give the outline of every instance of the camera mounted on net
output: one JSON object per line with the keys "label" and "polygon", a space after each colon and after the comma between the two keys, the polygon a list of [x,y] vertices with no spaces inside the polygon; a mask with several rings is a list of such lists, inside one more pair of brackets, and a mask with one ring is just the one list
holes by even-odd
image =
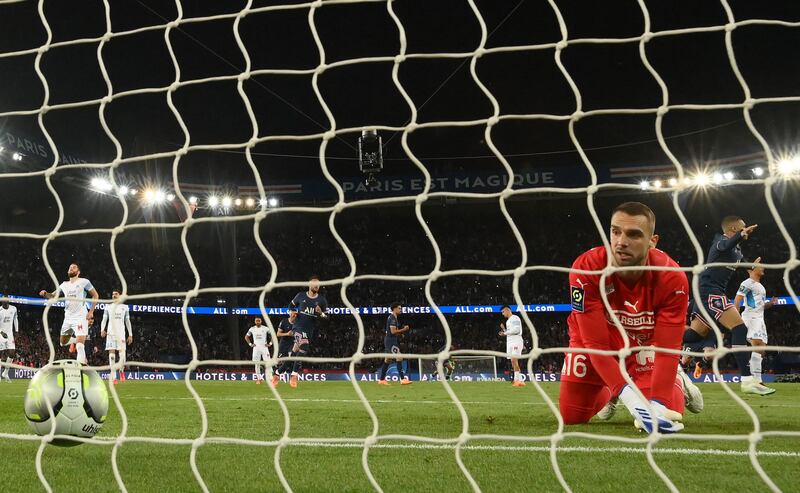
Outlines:
{"label": "camera mounted on net", "polygon": [[375,174],[380,173],[383,169],[383,162],[382,141],[381,137],[377,134],[377,130],[368,130],[364,129],[358,140],[359,164],[360,171],[367,175],[365,182],[368,186],[376,183]]}

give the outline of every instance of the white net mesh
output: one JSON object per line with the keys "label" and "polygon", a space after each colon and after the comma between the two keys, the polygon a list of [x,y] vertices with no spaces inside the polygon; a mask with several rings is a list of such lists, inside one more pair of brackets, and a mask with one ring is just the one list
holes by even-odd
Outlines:
{"label": "white net mesh", "polygon": [[[434,282],[457,276],[511,277],[515,303],[525,305],[519,286],[521,277],[533,272],[569,273],[569,268],[550,265],[528,265],[528,246],[506,203],[513,197],[524,195],[567,194],[586,196],[586,205],[604,244],[608,245],[602,220],[595,211],[595,196],[605,190],[638,191],[640,184],[625,182],[602,182],[575,129],[577,122],[598,115],[638,115],[652,118],[659,147],[672,163],[678,182],[663,192],[686,190],[685,165],[673,152],[663,131],[664,116],[673,111],[740,110],[751,135],[759,142],[769,169],[763,178],[735,181],[742,184],[761,185],[771,215],[790,251],[785,263],[767,263],[769,269],[782,269],[787,290],[795,304],[799,303],[788,277],[798,263],[796,247],[775,204],[773,190],[780,180],[776,154],[753,122],[751,112],[759,104],[800,102],[800,96],[754,97],[737,63],[736,30],[748,26],[798,28],[800,22],[752,18],[738,21],[727,0],[719,2],[726,18],[720,24],[653,32],[647,2],[637,1],[644,28],[634,37],[571,38],[559,1],[545,2],[557,22],[560,39],[538,44],[487,47],[488,31],[483,13],[474,0],[465,0],[480,32],[474,48],[465,52],[409,53],[405,26],[395,11],[397,2],[378,0],[334,0],[255,7],[251,0],[238,12],[186,18],[180,0],[175,3],[176,16],[161,23],[129,30],[112,30],[113,11],[110,0],[103,0],[105,32],[97,36],[55,42],[44,0],[38,3],[38,21],[46,33],[46,41],[39,46],[1,52],[0,60],[31,56],[44,95],[33,109],[2,111],[1,118],[35,117],[53,158],[49,166],[41,170],[3,172],[3,181],[43,177],[57,206],[58,218],[48,234],[5,233],[1,236],[43,240],[41,255],[54,286],[59,278],[48,256],[48,245],[55,240],[72,235],[110,234],[110,254],[125,302],[168,297],[183,299],[182,322],[194,356],[187,365],[131,361],[129,365],[186,371],[185,386],[194,398],[201,421],[201,432],[193,440],[128,436],[129,416],[113,385],[110,389],[122,422],[120,435],[111,440],[100,437],[84,441],[113,446],[112,459],[114,477],[121,492],[127,490],[118,462],[118,451],[124,443],[137,442],[191,445],[190,464],[196,482],[203,491],[209,491],[197,460],[198,449],[209,443],[275,446],[274,465],[283,488],[292,491],[280,454],[289,445],[361,447],[363,472],[376,491],[384,491],[370,465],[370,450],[396,441],[415,442],[423,446],[451,448],[460,471],[475,491],[482,489],[461,456],[471,441],[506,440],[547,443],[552,468],[565,491],[572,490],[559,465],[560,442],[577,437],[645,445],[648,463],[670,491],[678,490],[654,459],[655,447],[661,440],[740,440],[749,444],[748,458],[767,488],[780,490],[760,465],[756,447],[766,436],[753,409],[723,382],[730,397],[753,419],[751,432],[742,436],[683,433],[679,437],[655,435],[639,438],[567,432],[555,403],[535,379],[533,386],[559,423],[556,429],[541,435],[479,435],[470,433],[470,419],[461,400],[447,381],[440,382],[459,412],[462,430],[456,440],[412,434],[381,434],[378,415],[356,379],[356,367],[369,359],[388,357],[392,354],[364,352],[366,335],[364,320],[348,297],[348,288],[355,283],[374,280],[424,283],[425,296],[443,328],[447,350],[438,354],[406,354],[408,358],[424,360],[423,367],[451,358],[452,331],[431,290]],[[280,392],[270,389],[283,414],[284,430],[281,439],[270,441],[209,437],[206,405],[188,375],[199,367],[213,365],[239,365],[243,362],[198,360],[199,351],[186,311],[192,299],[205,294],[258,293],[262,313],[266,313],[265,298],[278,288],[305,288],[306,280],[278,281],[278,264],[259,233],[261,222],[277,212],[266,205],[269,177],[263,177],[254,160],[254,146],[273,141],[319,141],[318,166],[338,197],[331,206],[281,207],[280,212],[326,216],[330,231],[347,257],[349,273],[342,278],[322,280],[325,286],[340,286],[341,301],[352,311],[358,330],[357,350],[347,359],[354,390],[372,422],[372,434],[361,439],[293,438],[290,434],[292,418]],[[364,127],[341,128],[320,87],[320,76],[340,67],[377,63],[392,63],[391,80],[408,107],[411,117],[405,125],[370,125],[380,131],[399,133],[402,149],[424,179],[421,192],[413,194],[348,202],[343,185],[331,171],[328,146],[342,135],[353,139]],[[96,170],[104,173],[115,188],[120,166],[157,159],[171,159],[175,192],[186,219],[179,222],[132,223],[128,203],[121,198],[122,220],[111,227],[64,230],[65,205],[52,179],[71,170]],[[435,259],[432,271],[419,276],[361,274],[358,260],[337,229],[337,218],[350,209],[393,203],[414,204],[416,219],[430,242]],[[517,267],[508,269],[443,269],[440,246],[423,213],[423,204],[437,198],[495,200],[521,253]],[[745,97],[735,103],[671,104],[669,87],[648,58],[649,43],[656,39],[723,32],[728,61]],[[507,121],[543,121],[566,122],[570,138],[591,180],[587,187],[514,188],[515,170],[493,140],[493,129]],[[576,45],[637,44],[641,63],[661,90],[661,101],[658,106],[585,110],[581,88],[561,58],[565,50]],[[487,193],[434,191],[435,181],[424,159],[418,158],[409,142],[411,133],[425,129],[462,127],[483,128],[483,139],[509,179],[503,190]],[[504,53],[553,51],[555,64],[574,96],[575,107],[567,114],[513,113],[514,108],[503,108],[478,71],[483,56]],[[192,218],[192,204],[180,184],[179,166],[190,152],[242,150],[251,171],[262,207],[249,214]],[[202,276],[187,240],[191,230],[204,224],[254,220],[254,240],[270,267],[270,281],[261,287],[201,287]],[[459,121],[418,121],[419,109],[426,103],[413,99],[400,79],[405,62],[432,59],[454,59],[468,64],[469,76],[492,108],[484,117]],[[182,249],[196,282],[191,290],[130,295],[116,247],[119,236],[136,229],[179,231]],[[353,58],[328,63],[318,24],[320,12],[342,4],[382,4],[397,30],[399,49],[395,55]],[[244,87],[246,82],[265,75],[310,75],[312,88],[327,121],[321,131],[304,134],[269,134],[261,131],[262,124]],[[251,68],[252,49],[241,39],[241,22],[258,14],[290,10],[307,12],[308,24],[320,61],[309,69]],[[252,131],[245,141],[196,145],[175,100],[177,91],[190,86],[208,86],[225,81],[234,82]],[[116,100],[143,94],[163,96],[184,137],[179,149],[124,156],[122,145],[107,121],[107,106]],[[122,90],[115,88],[106,68],[106,48],[112,40],[146,32],[161,33],[174,75],[172,83]],[[177,33],[193,24],[232,20],[232,34],[244,69],[230,75],[185,79],[174,46]],[[51,82],[42,69],[43,59],[56,50],[81,45],[96,47],[96,58],[107,92],[102,97],[66,103],[51,104]],[[65,164],[44,117],[59,110],[96,107],[99,124],[116,151],[113,159],[102,162]],[[524,311],[520,313],[534,345],[524,358],[528,373],[534,373],[534,364],[542,355],[565,353],[565,347],[541,347],[533,317]],[[695,250],[697,264],[682,270],[695,274],[692,289],[697,292],[698,274],[704,269],[704,251],[679,204],[679,193],[673,193],[673,206]],[[0,438],[41,441],[35,467],[44,489],[53,491],[41,465],[47,438],[3,432]],[[487,358],[505,357],[503,352],[474,350],[462,352]],[[45,309],[45,330],[52,360],[55,354],[47,319],[52,302]],[[335,358],[311,357],[300,358],[315,364],[342,360]],[[769,432],[769,436],[799,437],[799,432]],[[720,343],[714,369],[718,376],[717,360],[729,352]],[[610,265],[600,273],[604,278],[619,270]],[[791,347],[774,346],[768,351],[798,351]],[[630,349],[615,352],[622,362]]]}

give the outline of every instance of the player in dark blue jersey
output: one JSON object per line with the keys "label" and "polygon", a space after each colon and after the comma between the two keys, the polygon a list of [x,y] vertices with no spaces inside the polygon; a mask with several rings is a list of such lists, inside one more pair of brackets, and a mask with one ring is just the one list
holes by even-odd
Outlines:
{"label": "player in dark blue jersey", "polygon": [[[398,336],[409,331],[410,327],[408,325],[400,326],[398,317],[402,310],[402,306],[400,302],[395,302],[390,305],[390,314],[387,319],[385,329],[384,342],[385,352],[394,354],[396,355],[395,362],[402,386],[412,383],[404,373],[402,367],[402,359],[400,352]],[[379,382],[380,385],[390,385],[386,380],[386,373],[393,358],[385,358],[381,371]]]}
{"label": "player in dark blue jersey", "polygon": [[[289,311],[298,313],[292,330],[294,337],[294,344],[292,352],[295,356],[305,356],[310,350],[310,342],[315,335],[317,321],[327,318],[327,301],[324,296],[319,293],[320,285],[319,276],[310,276],[307,292],[300,292],[290,301]],[[298,376],[302,368],[302,361],[295,361],[290,379],[290,387],[297,387]]]}
{"label": "player in dark blue jersey", "polygon": [[[684,346],[699,352],[705,344],[704,340],[710,331],[712,321],[705,319],[696,301],[698,297],[710,316],[723,327],[731,331],[731,347],[736,348],[747,347],[747,329],[737,308],[728,299],[726,293],[727,285],[736,269],[733,265],[732,266],[708,267],[700,274],[698,296],[692,296],[690,310],[691,326],[684,334]],[[706,263],[738,263],[743,259],[740,243],[748,238],[757,227],[756,224],[748,226],[739,216],[726,216],[721,223],[723,233],[716,235],[707,255]],[[744,393],[764,394],[756,385],[749,368],[750,352],[734,352],[734,356],[741,375],[742,389]]]}
{"label": "player in dark blue jersey", "polygon": [[[278,348],[278,358],[285,358],[292,355],[292,349],[294,345],[294,338],[293,327],[298,315],[297,312],[289,312],[289,316],[280,320],[277,329],[276,335],[279,341]],[[283,361],[275,366],[272,378],[272,385],[276,387],[280,379],[280,374],[287,372],[295,365],[290,361]]]}

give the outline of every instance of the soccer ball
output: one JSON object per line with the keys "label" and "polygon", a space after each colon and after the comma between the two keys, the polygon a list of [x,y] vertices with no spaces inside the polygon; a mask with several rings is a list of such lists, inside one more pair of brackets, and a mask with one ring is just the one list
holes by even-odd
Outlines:
{"label": "soccer ball", "polygon": [[[100,430],[107,417],[109,405],[107,389],[99,375],[93,370],[83,366],[75,360],[59,360],[43,368],[34,376],[29,385],[24,400],[24,411],[27,422],[36,433],[41,436],[48,435],[55,424],[54,435],[64,435],[91,438]],[[62,446],[73,446],[82,443],[74,440],[56,438],[51,443]]]}

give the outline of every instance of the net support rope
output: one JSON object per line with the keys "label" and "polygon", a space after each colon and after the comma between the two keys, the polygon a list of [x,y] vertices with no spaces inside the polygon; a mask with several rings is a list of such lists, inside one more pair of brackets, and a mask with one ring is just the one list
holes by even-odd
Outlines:
{"label": "net support rope", "polygon": [[[558,446],[564,439],[579,438],[643,446],[649,465],[671,492],[679,490],[654,459],[662,439],[747,441],[750,464],[771,491],[781,491],[759,463],[758,443],[768,437],[800,437],[800,431],[762,431],[757,414],[720,378],[719,359],[732,352],[748,350],[724,348],[719,327],[712,323],[719,348],[714,351],[713,372],[724,389],[752,420],[752,431],[746,435],[683,434],[671,435],[652,434],[639,438],[566,431],[556,405],[535,378],[532,382],[536,392],[558,421],[554,433],[539,435],[471,434],[466,408],[446,379],[440,382],[461,417],[461,431],[457,438],[439,438],[409,434],[380,434],[380,420],[356,378],[355,367],[364,360],[392,357],[389,353],[363,353],[366,336],[362,318],[348,298],[347,288],[360,280],[425,281],[425,296],[445,331],[445,351],[437,354],[403,354],[406,358],[434,360],[441,375],[444,361],[452,355],[508,356],[502,352],[487,350],[452,350],[452,330],[430,291],[432,283],[454,275],[513,276],[512,288],[516,304],[524,306],[518,287],[521,276],[539,271],[570,273],[570,268],[546,265],[527,265],[527,246],[505,202],[515,196],[547,193],[586,194],[587,207],[607,250],[611,248],[594,205],[594,195],[605,190],[640,190],[635,183],[598,183],[596,171],[575,133],[575,124],[583,118],[604,115],[653,115],[657,142],[678,173],[678,185],[664,188],[662,193],[672,193],[673,206],[694,248],[699,263],[689,268],[648,268],[652,270],[681,270],[693,273],[692,290],[698,303],[698,274],[710,266],[733,266],[725,263],[704,263],[703,250],[679,205],[679,195],[686,190],[684,167],[667,145],[662,126],[664,115],[674,110],[701,111],[739,108],[750,132],[760,144],[769,164],[766,178],[732,181],[736,184],[762,184],[768,208],[789,248],[789,259],[783,263],[762,264],[766,268],[783,270],[785,286],[797,308],[800,303],[788,277],[800,263],[795,245],[777,211],[771,187],[779,182],[776,161],[768,143],[752,122],[750,111],[758,104],[800,102],[800,96],[754,98],[738,66],[731,39],[736,28],[755,25],[800,28],[800,23],[765,19],[736,20],[727,0],[719,0],[728,20],[726,24],[653,32],[645,0],[637,0],[645,22],[641,36],[621,38],[570,38],[563,16],[555,0],[548,0],[562,36],[558,42],[486,48],[488,36],[485,21],[474,0],[465,0],[480,28],[480,40],[474,51],[445,53],[408,53],[405,27],[393,9],[393,0],[332,0],[252,8],[251,0],[238,12],[185,19],[180,0],[175,1],[177,16],[169,22],[113,33],[110,4],[104,0],[106,30],[103,36],[55,42],[44,9],[44,0],[38,0],[38,13],[47,38],[38,48],[0,53],[0,58],[35,55],[34,68],[45,92],[40,108],[0,112],[0,117],[35,116],[54,157],[50,167],[37,171],[0,174],[1,179],[42,176],[58,207],[58,220],[49,234],[0,233],[0,237],[42,239],[42,260],[55,287],[59,283],[46,252],[50,242],[64,236],[110,233],[111,258],[123,293],[119,300],[101,300],[110,303],[161,297],[183,297],[182,324],[191,347],[192,359],[187,365],[131,361],[127,364],[148,368],[185,370],[185,384],[201,416],[201,431],[193,440],[128,435],[129,418],[114,386],[108,385],[122,424],[119,436],[75,440],[96,445],[112,445],[112,470],[120,491],[128,491],[118,463],[119,448],[126,443],[191,445],[190,464],[195,481],[204,492],[209,491],[197,462],[198,449],[208,443],[275,447],[273,464],[283,489],[293,491],[282,466],[281,453],[286,446],[323,446],[360,447],[363,472],[375,491],[384,491],[369,464],[370,448],[392,446],[393,441],[414,442],[423,446],[452,448],[459,469],[474,491],[482,490],[461,455],[470,442],[493,440],[526,443],[545,443],[555,476],[565,491],[572,490],[558,463],[558,453],[571,448]],[[356,352],[349,358],[293,357],[278,360],[275,354],[265,363],[269,366],[284,361],[347,362],[354,390],[372,422],[372,432],[363,438],[292,437],[288,402],[270,385],[266,386],[283,414],[283,433],[278,440],[264,441],[227,437],[208,437],[208,418],[203,400],[191,382],[191,371],[205,365],[242,365],[248,360],[198,360],[198,348],[186,315],[190,300],[204,293],[259,293],[259,306],[275,343],[277,339],[265,305],[266,296],[276,288],[305,287],[305,281],[277,282],[278,265],[259,235],[259,224],[271,214],[288,212],[327,214],[330,231],[346,255],[351,272],[344,278],[323,280],[322,286],[340,286],[341,299],[357,321],[358,337]],[[328,170],[326,152],[329,141],[360,132],[364,127],[340,128],[319,87],[319,78],[325,71],[353,64],[392,62],[392,81],[410,109],[411,117],[406,126],[370,125],[375,130],[401,132],[401,145],[406,155],[425,177],[425,188],[417,195],[346,202],[343,189]],[[253,158],[253,147],[267,141],[305,141],[320,140],[319,161],[323,175],[339,196],[335,206],[268,209],[263,205],[253,214],[193,218],[188,200],[180,188],[178,170],[182,157],[195,150],[244,150],[261,199],[266,199],[265,188]],[[119,197],[124,212],[118,227],[61,231],[65,208],[51,180],[56,173],[76,169],[107,170],[111,184],[116,186],[115,171],[124,164],[171,158],[174,190],[188,218],[178,223],[127,224],[129,211],[126,201]],[[358,274],[356,258],[335,227],[338,215],[349,208],[405,202],[413,203],[417,220],[427,235],[435,256],[434,269],[426,275],[409,276]],[[441,270],[442,256],[435,236],[425,222],[422,207],[430,198],[496,199],[521,251],[521,263],[514,269],[465,269]],[[655,38],[724,31],[727,58],[745,97],[741,103],[715,104],[670,104],[668,86],[647,58],[647,43]],[[513,168],[492,140],[492,129],[503,121],[543,120],[568,122],[569,136],[590,176],[591,185],[579,188],[549,187],[513,190]],[[661,89],[662,101],[659,107],[583,110],[580,90],[561,60],[563,51],[572,45],[638,43],[641,62]],[[554,49],[554,60],[576,99],[573,114],[502,114],[498,100],[476,74],[480,57],[495,53]],[[431,173],[409,146],[408,136],[416,130],[443,127],[479,127],[483,127],[486,144],[510,177],[504,190],[492,193],[431,191]],[[406,59],[469,59],[469,75],[493,107],[489,117],[463,121],[417,122],[418,108],[400,81],[399,72]],[[265,286],[201,288],[201,277],[187,244],[189,229],[197,224],[253,220],[253,238],[272,270]],[[192,290],[131,295],[116,256],[116,237],[132,229],[180,229],[181,244],[195,281]],[[365,57],[327,63],[325,49],[315,23],[316,10],[344,4],[383,2],[398,31],[400,46],[397,56]],[[257,119],[243,84],[254,76],[265,75],[312,75],[312,88],[329,122],[326,132],[300,135],[259,135]],[[306,10],[312,35],[319,54],[319,63],[312,69],[252,69],[250,56],[238,29],[247,15],[277,11]],[[247,143],[192,144],[190,132],[173,100],[173,93],[184,86],[234,80],[253,130]],[[122,145],[106,123],[105,110],[110,102],[127,96],[162,93],[184,135],[180,149],[123,158]],[[246,65],[240,74],[184,80],[171,41],[171,32],[187,24],[232,19],[234,38]],[[162,30],[176,77],[170,85],[115,92],[104,62],[103,47],[114,38]],[[50,85],[39,64],[49,50],[81,44],[97,44],[97,61],[108,92],[103,98],[50,105]],[[116,150],[112,162],[60,164],[57,147],[43,122],[46,112],[98,105],[98,120]],[[523,309],[521,314],[534,346],[524,357],[528,371],[533,374],[533,362],[543,354],[577,352],[567,347],[541,348],[534,322]],[[39,441],[35,464],[38,477],[46,491],[53,492],[42,467],[44,448],[56,435],[43,436],[0,432],[0,438]],[[650,347],[629,347],[626,337],[626,347],[619,351],[579,350],[583,353],[616,355],[623,371],[625,358],[637,351],[656,351],[697,356],[704,355]],[[52,362],[56,356],[47,316],[54,303],[70,298],[58,297],[45,303],[43,327]],[[643,268],[618,268],[609,264],[601,271],[580,271],[601,276],[601,282],[616,272]],[[603,302],[619,331],[625,332],[602,290]],[[768,351],[800,351],[795,347],[765,346]],[[712,320],[702,303],[698,304],[706,319]]]}

